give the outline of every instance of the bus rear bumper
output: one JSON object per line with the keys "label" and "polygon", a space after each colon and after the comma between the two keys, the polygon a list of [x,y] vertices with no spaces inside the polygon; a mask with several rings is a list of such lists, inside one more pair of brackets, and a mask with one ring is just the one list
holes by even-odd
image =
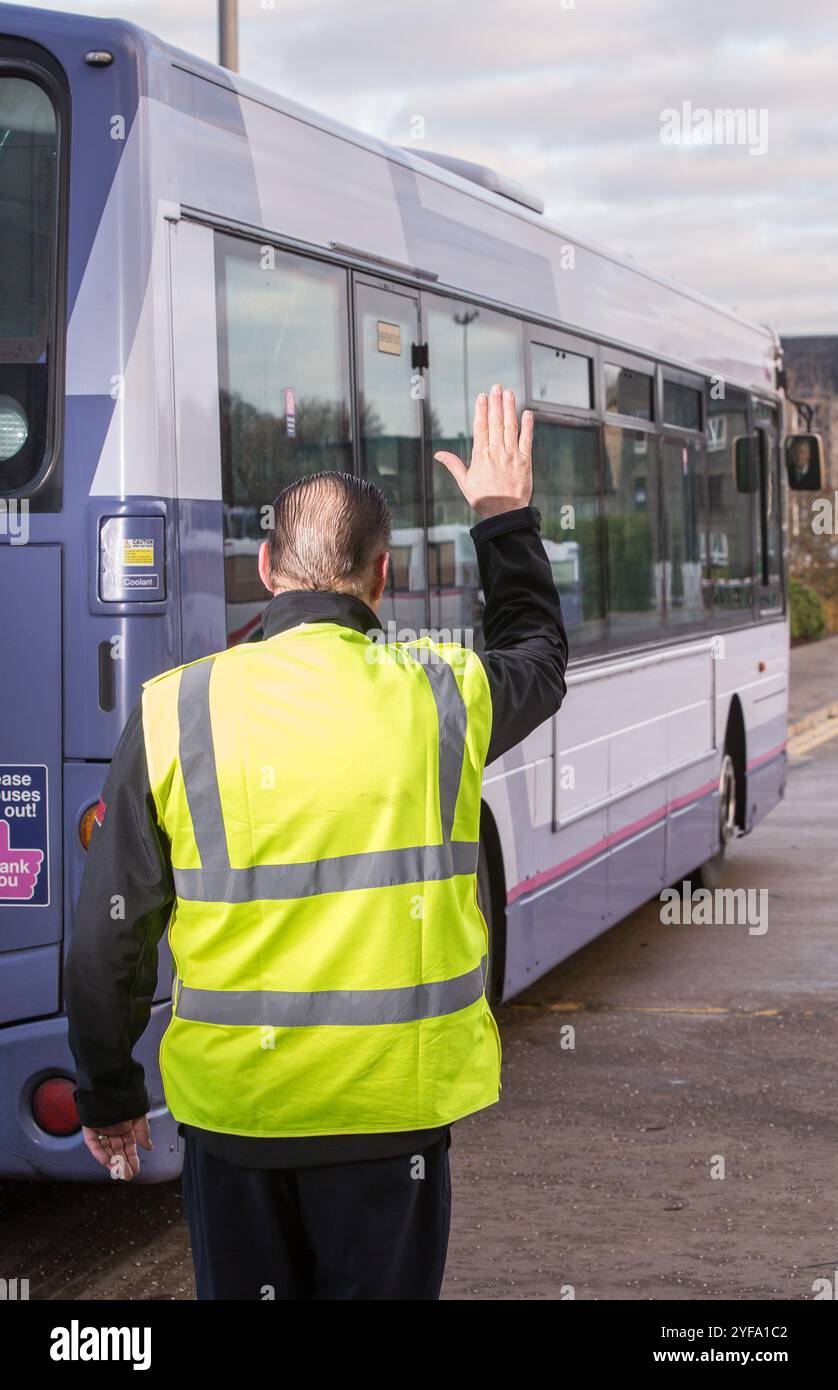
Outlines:
{"label": "bus rear bumper", "polygon": [[[84,1145],[80,1131],[67,1137],[50,1136],[35,1123],[30,1102],[38,1084],[53,1076],[74,1077],[74,1064],[67,1040],[67,1021],[65,1015],[0,1029],[0,1177],[8,1179],[36,1179],[58,1181],[111,1181],[107,1170],[95,1162]],[[153,1006],[148,1027],[133,1053],[144,1066],[151,1107],[149,1114],[153,1152],[140,1151],[141,1170],[136,1182],[154,1183],[174,1179],[181,1173],[182,1159],[175,1122],[165,1106],[158,1064],[159,1043],[171,1016],[170,1001]]]}

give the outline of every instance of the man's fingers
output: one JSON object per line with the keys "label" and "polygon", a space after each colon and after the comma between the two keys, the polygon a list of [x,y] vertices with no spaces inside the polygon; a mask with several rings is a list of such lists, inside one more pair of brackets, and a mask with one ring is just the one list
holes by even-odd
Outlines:
{"label": "man's fingers", "polygon": [[138,1141],[145,1149],[152,1149],[147,1115],[132,1121],[128,1121],[116,1126],[94,1129],[86,1126],[82,1127],[85,1145],[97,1162],[130,1181],[140,1170],[140,1161],[137,1145]]}
{"label": "man's fingers", "polygon": [[139,1172],[140,1164],[133,1133],[129,1136],[112,1136],[111,1141],[113,1156],[110,1166],[113,1167],[116,1159],[116,1165],[119,1166],[119,1159],[123,1161],[122,1170],[126,1180],[130,1180],[132,1176]]}
{"label": "man's fingers", "polygon": [[465,481],[468,475],[468,470],[462,460],[457,456],[452,453],[441,451],[434,454],[434,458],[445,466],[455,479],[461,489],[464,489]]}
{"label": "man's fingers", "polygon": [[111,1157],[111,1153],[109,1141],[107,1147],[98,1138],[96,1131],[83,1127],[83,1135],[85,1144],[91,1154],[98,1162],[104,1166],[109,1166]]}
{"label": "man's fingers", "polygon": [[503,427],[504,445],[507,451],[515,453],[518,447],[518,426],[514,391],[510,389],[503,392]]}
{"label": "man's fingers", "polygon": [[494,384],[491,390],[488,409],[488,422],[489,446],[491,450],[500,449],[503,445],[503,402],[502,389],[500,385]]}
{"label": "man's fingers", "polygon": [[473,447],[475,452],[488,450],[489,440],[488,411],[488,396],[484,393],[480,393],[476,398],[475,402],[473,428]]}
{"label": "man's fingers", "polygon": [[522,457],[528,461],[531,461],[532,451],[532,444],[534,424],[534,417],[531,411],[525,410],[522,417],[520,438],[518,444],[518,449]]}
{"label": "man's fingers", "polygon": [[135,1140],[145,1150],[151,1151],[153,1147],[150,1134],[149,1120],[147,1116],[143,1116],[133,1122],[133,1127]]}

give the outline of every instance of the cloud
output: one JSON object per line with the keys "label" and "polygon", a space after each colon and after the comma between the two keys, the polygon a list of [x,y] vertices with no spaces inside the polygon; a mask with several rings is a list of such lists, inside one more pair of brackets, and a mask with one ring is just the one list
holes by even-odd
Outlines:
{"label": "cloud", "polygon": [[[834,175],[838,122],[834,76],[838,63],[838,19],[833,0],[808,0],[804,7],[779,0],[702,0],[700,6],[667,0],[433,0],[398,6],[380,0],[273,0],[239,0],[241,69],[246,75],[310,107],[393,143],[410,143],[410,118],[424,115],[427,147],[492,165],[538,191],[564,230],[593,239],[690,285],[786,332],[838,330],[827,286],[833,283],[829,257],[838,224],[838,183]],[[689,100],[695,107],[767,110],[767,153],[755,158],[742,146],[671,147],[660,143],[661,112]],[[128,18],[171,42],[212,60],[216,50],[215,11],[205,0],[87,0],[79,5],[43,5]]]}

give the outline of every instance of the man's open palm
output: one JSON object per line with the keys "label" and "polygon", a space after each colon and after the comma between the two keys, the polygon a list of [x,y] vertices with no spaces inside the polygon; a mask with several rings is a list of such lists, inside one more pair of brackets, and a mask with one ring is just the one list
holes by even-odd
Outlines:
{"label": "man's open palm", "polygon": [[152,1146],[147,1115],[138,1118],[113,1125],[95,1128],[84,1126],[82,1130],[85,1144],[92,1155],[100,1164],[109,1168],[112,1175],[129,1181],[140,1172],[139,1146],[150,1151]]}
{"label": "man's open palm", "polygon": [[475,404],[472,459],[469,467],[456,455],[442,450],[433,456],[444,465],[456,480],[465,498],[483,519],[511,510],[528,506],[532,493],[532,455],[533,415],[529,410],[523,413],[519,437],[515,394],[495,384],[488,398],[484,393],[477,396]]}

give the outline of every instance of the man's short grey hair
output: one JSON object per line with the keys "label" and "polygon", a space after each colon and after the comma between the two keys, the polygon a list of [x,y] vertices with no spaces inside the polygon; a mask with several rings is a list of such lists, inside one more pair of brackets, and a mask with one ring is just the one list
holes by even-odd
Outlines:
{"label": "man's short grey hair", "polygon": [[374,484],[346,473],[331,471],[309,475],[287,486],[274,501],[274,525],[268,539],[271,579],[277,588],[348,592],[363,596],[373,588],[375,559],[389,547],[391,536],[391,511],[385,495]]}

